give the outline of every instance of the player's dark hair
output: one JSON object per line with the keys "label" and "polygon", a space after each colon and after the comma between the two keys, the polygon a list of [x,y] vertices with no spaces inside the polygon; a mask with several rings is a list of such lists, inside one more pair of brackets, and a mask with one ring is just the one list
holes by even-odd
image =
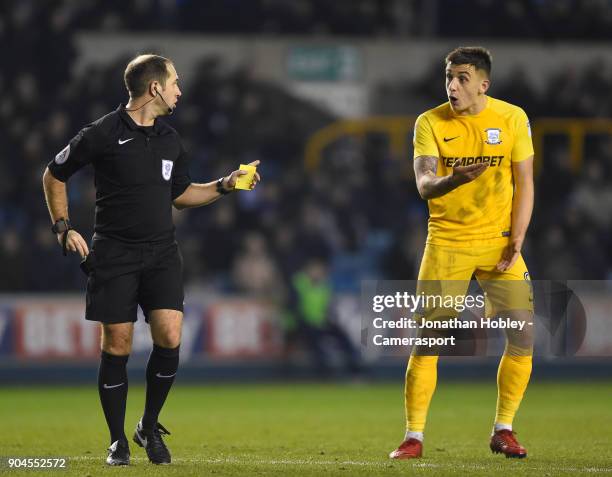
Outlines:
{"label": "player's dark hair", "polygon": [[158,55],[149,54],[140,55],[130,61],[126,68],[124,75],[124,82],[131,98],[136,98],[145,94],[151,81],[158,81],[165,89],[165,84],[169,74],[168,65],[172,63],[169,59]]}
{"label": "player's dark hair", "polygon": [[492,57],[491,53],[483,47],[477,47],[459,47],[448,53],[445,59],[445,64],[452,63],[450,64],[459,65],[464,64],[473,65],[476,69],[485,71],[488,77],[489,77],[491,73]]}

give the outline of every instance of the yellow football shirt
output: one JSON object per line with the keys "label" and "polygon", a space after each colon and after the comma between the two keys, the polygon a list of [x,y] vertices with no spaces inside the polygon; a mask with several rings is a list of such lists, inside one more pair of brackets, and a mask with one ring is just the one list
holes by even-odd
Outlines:
{"label": "yellow football shirt", "polygon": [[414,156],[433,156],[438,158],[437,177],[451,174],[451,166],[458,158],[463,166],[487,161],[490,167],[474,181],[460,186],[443,196],[428,201],[429,210],[428,243],[443,245],[467,246],[474,242],[506,237],[510,236],[512,202],[514,187],[512,169],[512,163],[522,161],[534,155],[528,118],[522,108],[487,96],[487,106],[478,115],[462,116],[454,114],[448,102],[425,112],[416,119],[414,135]]}

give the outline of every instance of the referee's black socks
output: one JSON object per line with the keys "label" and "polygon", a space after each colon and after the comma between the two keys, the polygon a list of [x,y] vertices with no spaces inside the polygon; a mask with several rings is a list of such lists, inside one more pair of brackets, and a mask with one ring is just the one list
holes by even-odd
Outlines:
{"label": "referee's black socks", "polygon": [[157,423],[158,417],[171,387],[178,369],[179,359],[179,350],[180,346],[171,349],[158,346],[154,344],[148,361],[146,373],[146,379],[147,380],[145,409],[142,421],[142,427],[149,429],[153,429]]}
{"label": "referee's black socks", "polygon": [[98,378],[98,384],[100,400],[109,429],[111,437],[111,444],[117,440],[126,438],[124,430],[124,424],[128,385],[126,366],[128,361],[129,355],[121,356],[112,355],[102,350]]}

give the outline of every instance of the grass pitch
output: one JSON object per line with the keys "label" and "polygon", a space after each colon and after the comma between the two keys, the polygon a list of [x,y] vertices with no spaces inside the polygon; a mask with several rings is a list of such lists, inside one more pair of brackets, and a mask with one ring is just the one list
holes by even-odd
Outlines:
{"label": "grass pitch", "polygon": [[[375,475],[474,476],[509,475],[514,476],[599,475],[612,474],[612,383],[531,383],[515,425],[519,439],[528,449],[529,457],[519,461],[492,454],[487,447],[496,399],[495,383],[440,382],[431,407],[426,437],[424,458],[412,461],[390,461],[387,456],[403,438],[403,383],[355,385],[312,384],[193,386],[180,384],[180,379],[175,385],[160,420],[173,434],[165,438],[174,458],[171,466],[155,466],[148,463],[144,451],[132,443],[132,465],[128,468],[110,468],[104,465],[108,437],[95,386],[48,388],[44,387],[0,388],[0,456],[66,456],[69,468],[60,471],[0,470],[11,475],[111,476],[193,476],[280,475],[371,476]],[[129,439],[142,411],[144,396],[143,387],[132,385],[129,392],[126,429]]]}

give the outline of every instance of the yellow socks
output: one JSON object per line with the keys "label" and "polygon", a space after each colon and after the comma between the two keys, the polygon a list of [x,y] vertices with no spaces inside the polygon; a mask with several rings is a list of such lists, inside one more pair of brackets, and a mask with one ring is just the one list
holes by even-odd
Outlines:
{"label": "yellow socks", "polygon": [[[519,407],[528,384],[532,368],[532,349],[522,349],[512,345],[508,345],[501,359],[497,375],[498,395],[495,424],[505,428],[511,428],[514,417]],[[409,360],[408,367],[406,372],[405,391],[406,428],[411,434],[420,435],[424,432],[430,402],[436,387],[438,356],[420,356],[412,355]]]}
{"label": "yellow socks", "polygon": [[428,409],[436,386],[437,376],[437,366],[438,356],[420,356],[412,355],[409,360],[408,367],[406,372],[405,389],[405,404],[407,427],[408,431],[416,433],[423,433],[426,421]]}
{"label": "yellow socks", "polygon": [[503,424],[507,426],[511,429],[513,419],[519,407],[528,384],[532,368],[532,350],[528,349],[522,349],[512,345],[508,345],[500,362],[497,375],[498,395],[495,420],[495,424]]}

